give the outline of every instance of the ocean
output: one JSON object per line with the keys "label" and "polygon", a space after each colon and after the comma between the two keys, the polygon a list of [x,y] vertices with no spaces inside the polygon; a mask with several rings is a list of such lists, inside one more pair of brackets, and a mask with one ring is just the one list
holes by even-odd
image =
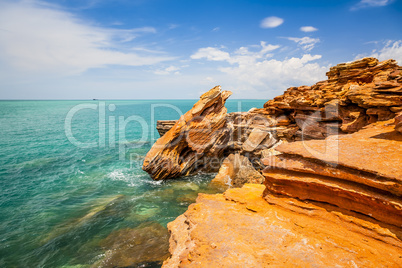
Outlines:
{"label": "ocean", "polygon": [[[141,168],[143,158],[159,135],[156,129],[156,120],[178,119],[180,115],[191,109],[196,100],[84,100],[80,101],[0,101],[0,267],[92,267],[123,246],[117,239],[127,232],[146,226],[162,226],[164,230],[167,224],[185,211],[199,193],[215,193],[207,185],[215,174],[198,174],[193,176],[164,181],[153,181]],[[160,263],[147,263],[146,255],[159,254],[150,251],[158,241],[152,236],[141,239],[144,250],[135,252],[135,258],[143,260],[137,267],[160,267]],[[254,107],[261,108],[266,100],[227,100],[228,112],[246,111]]]}

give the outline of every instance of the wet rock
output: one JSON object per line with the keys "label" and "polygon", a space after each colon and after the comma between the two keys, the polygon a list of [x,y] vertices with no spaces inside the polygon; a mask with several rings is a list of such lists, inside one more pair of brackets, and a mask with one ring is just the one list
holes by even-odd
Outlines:
{"label": "wet rock", "polygon": [[165,259],[169,257],[168,246],[169,234],[166,228],[162,227],[159,223],[144,223],[133,229],[124,229],[112,232],[107,238],[102,241],[100,245],[106,250],[104,258],[93,265],[92,267],[102,267],[106,268],[111,267],[147,267],[146,265],[150,263],[162,263]]}

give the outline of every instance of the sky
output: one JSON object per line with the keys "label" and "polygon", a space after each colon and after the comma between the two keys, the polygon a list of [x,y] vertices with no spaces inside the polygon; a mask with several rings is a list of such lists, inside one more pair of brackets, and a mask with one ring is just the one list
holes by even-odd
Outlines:
{"label": "sky", "polygon": [[381,60],[392,58],[402,64],[402,0],[280,0],[273,1],[265,0],[53,0],[0,0],[0,99],[196,99],[204,92],[217,85],[221,85],[222,89],[233,91],[233,99],[270,99],[283,93],[290,86],[311,85],[326,78],[325,74],[331,66],[369,56],[373,56]]}

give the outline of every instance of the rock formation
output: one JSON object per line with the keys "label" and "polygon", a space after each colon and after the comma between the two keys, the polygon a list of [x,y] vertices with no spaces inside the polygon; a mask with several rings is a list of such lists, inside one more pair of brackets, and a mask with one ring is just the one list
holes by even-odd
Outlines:
{"label": "rock formation", "polygon": [[280,145],[275,149],[282,153],[262,160],[267,166],[263,173],[265,177],[266,193],[273,193],[285,195],[303,200],[311,200],[328,203],[347,210],[367,215],[379,221],[397,226],[402,228],[402,168],[400,164],[402,159],[402,136],[395,131],[391,121],[371,125],[353,134],[328,137],[326,140],[311,140]]}
{"label": "rock formation", "polygon": [[210,171],[219,169],[220,163],[212,163],[212,159],[220,159],[230,136],[226,127],[226,116],[227,110],[224,106],[225,101],[232,93],[228,91],[221,92],[221,87],[217,86],[201,96],[199,101],[175,123],[175,125],[160,138],[155,143],[144,159],[143,170],[149,173],[153,179],[157,180],[188,175],[194,171],[203,169]]}
{"label": "rock formation", "polygon": [[157,123],[156,128],[161,138],[167,131],[168,131],[176,124],[177,120],[158,120]]}
{"label": "rock formation", "polygon": [[108,237],[101,241],[101,245],[106,251],[102,259],[94,264],[92,267],[96,268],[129,267],[149,267],[150,264],[159,264],[169,256],[168,247],[168,243],[169,235],[166,228],[155,222],[146,222],[133,229],[127,228],[112,232]]}
{"label": "rock formation", "polygon": [[308,138],[320,139],[339,131],[349,133],[354,132],[373,122],[387,120],[393,118],[402,105],[402,69],[393,59],[381,62],[374,58],[365,58],[354,62],[339,64],[331,68],[327,74],[328,80],[319,82],[312,86],[290,87],[284,94],[273,99],[264,104],[264,108],[268,110],[270,114],[287,118],[301,130],[296,133],[295,139]]}
{"label": "rock formation", "polygon": [[[263,109],[253,109],[248,112],[226,114],[226,108],[218,111],[220,121],[216,138],[223,143],[214,143],[207,149],[198,151],[202,157],[212,155],[208,150],[219,144],[219,153],[214,155],[224,159],[218,174],[212,182],[240,186],[249,181],[260,182],[259,170],[265,178],[264,184],[246,184],[241,188],[228,189],[224,194],[212,195],[201,194],[185,213],[169,224],[171,257],[165,261],[163,267],[309,267],[399,267],[402,260],[402,130],[402,68],[392,60],[380,62],[372,57],[332,67],[327,74],[328,79],[311,86],[291,87],[284,94],[266,102]],[[159,141],[165,151],[161,155],[180,154],[176,149],[162,142],[165,136],[168,141],[183,123],[182,117]],[[172,173],[170,169],[156,168],[159,177],[166,178],[183,173]],[[197,171],[188,165],[195,165],[191,157],[184,165],[188,170]],[[197,137],[204,143],[214,138],[209,135]],[[155,151],[150,155],[158,157],[159,151]],[[204,116],[216,113],[207,111]]]}
{"label": "rock formation", "polygon": [[235,188],[228,190],[223,194],[212,195],[200,194],[196,203],[189,206],[188,210],[167,226],[171,233],[170,240],[170,251],[172,256],[162,264],[164,268],[183,267],[374,267],[399,267],[402,257],[402,244],[399,232],[398,236],[387,228],[357,217],[357,213],[352,215],[313,203],[306,203],[293,198],[270,196],[262,197],[265,185],[247,184],[242,188]]}
{"label": "rock formation", "polygon": [[[396,113],[402,113],[402,67],[398,66],[394,60],[389,60],[381,62],[374,58],[365,58],[354,62],[340,64],[331,68],[327,74],[328,80],[319,82],[312,86],[291,87],[281,95],[265,103],[263,109],[253,109],[247,112],[226,113],[224,102],[230,94],[225,91],[221,93],[218,87],[203,95],[198,103],[178,121],[158,122],[158,130],[161,134],[165,131],[175,122],[174,126],[158,140],[145,159],[143,169],[149,173],[155,179],[163,179],[177,177],[201,170],[210,171],[218,171],[221,161],[231,154],[239,154],[247,157],[256,169],[261,170],[264,166],[259,159],[267,155],[279,141],[293,141],[313,139],[324,139],[331,135],[353,133],[372,123],[389,120],[395,118],[395,129],[402,131],[401,115],[396,117]],[[213,161],[213,164],[205,164]]]}
{"label": "rock formation", "polygon": [[239,154],[231,154],[224,160],[220,168],[218,173],[215,178],[211,182],[211,184],[215,184],[217,187],[226,188],[233,186],[234,187],[242,187],[246,183],[255,183],[260,184],[264,182],[264,178],[261,173],[255,170],[248,158]]}

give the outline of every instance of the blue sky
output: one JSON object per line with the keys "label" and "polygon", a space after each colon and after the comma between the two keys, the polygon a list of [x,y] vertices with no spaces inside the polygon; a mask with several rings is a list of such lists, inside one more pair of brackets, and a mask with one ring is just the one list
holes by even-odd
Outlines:
{"label": "blue sky", "polygon": [[0,99],[185,99],[198,98],[201,93],[218,84],[224,89],[233,91],[233,98],[250,98],[269,99],[282,93],[287,87],[312,84],[325,78],[325,72],[333,65],[367,56],[374,56],[382,60],[394,58],[402,65],[402,0],[358,0],[274,1],[144,0],[64,0],[44,1],[30,0],[18,1],[0,0]]}

